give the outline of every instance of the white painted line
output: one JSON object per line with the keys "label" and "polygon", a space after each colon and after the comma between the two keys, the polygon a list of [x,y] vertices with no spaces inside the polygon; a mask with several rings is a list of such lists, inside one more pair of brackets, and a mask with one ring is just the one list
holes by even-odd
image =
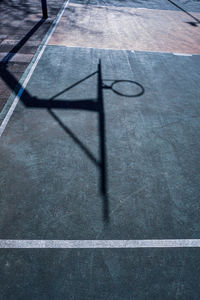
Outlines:
{"label": "white painted line", "polygon": [[[162,54],[170,54],[184,56],[189,56],[200,55],[200,54],[195,54],[181,53],[177,53],[161,51],[151,51],[141,50],[126,48],[121,49],[119,48],[109,48],[101,47],[103,48],[98,47],[82,46],[74,45],[70,45],[60,44],[60,46],[68,48],[72,48],[89,49],[96,49],[103,50],[120,51],[129,51],[135,53],[145,53]],[[59,45],[53,42],[48,45],[53,46]]]}
{"label": "white painted line", "polygon": [[175,248],[196,247],[200,247],[200,239],[175,239],[173,240],[0,240],[0,248],[55,248],[53,249],[62,248],[69,249],[90,248],[94,249],[99,248],[158,248]]}
{"label": "white painted line", "polygon": [[13,113],[15,109],[18,102],[19,102],[20,98],[30,79],[42,55],[52,35],[62,16],[69,2],[69,0],[67,0],[63,5],[63,6],[53,23],[49,30],[45,36],[41,44],[42,44],[42,47],[39,53],[36,54],[37,56],[31,68],[18,93],[14,99],[14,100],[0,127],[0,137],[1,137]]}
{"label": "white painted line", "polygon": [[192,56],[192,54],[180,53],[173,53],[173,55],[180,56]]}

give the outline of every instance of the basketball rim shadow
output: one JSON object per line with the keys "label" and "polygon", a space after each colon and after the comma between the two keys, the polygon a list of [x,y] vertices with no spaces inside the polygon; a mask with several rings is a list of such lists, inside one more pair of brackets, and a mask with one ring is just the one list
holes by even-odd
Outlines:
{"label": "basketball rim shadow", "polygon": [[[138,97],[144,93],[144,89],[142,85],[136,82],[128,80],[106,80],[108,81],[114,81],[110,86],[103,84],[101,66],[101,60],[99,60],[97,71],[94,72],[55,95],[49,99],[41,99],[31,96],[27,90],[22,87],[20,83],[7,68],[7,64],[11,59],[35,32],[44,21],[42,19],[4,58],[0,63],[0,75],[3,80],[17,96],[20,90],[24,90],[20,98],[20,99],[26,107],[33,108],[45,108],[49,113],[57,122],[61,127],[85,153],[88,157],[100,170],[100,192],[103,199],[103,219],[105,223],[109,223],[109,204],[107,182],[107,170],[106,143],[105,120],[103,93],[103,89],[112,89],[112,91],[121,96],[130,97]],[[52,109],[72,109],[93,111],[98,113],[99,148],[100,158],[98,161],[93,154],[80,140],[62,121]],[[53,100],[57,97],[68,91],[96,74],[97,74],[97,99],[74,100],[72,101],[66,100]],[[114,88],[115,83],[125,82],[131,82],[140,87],[141,91],[135,95],[126,95],[121,93]]]}

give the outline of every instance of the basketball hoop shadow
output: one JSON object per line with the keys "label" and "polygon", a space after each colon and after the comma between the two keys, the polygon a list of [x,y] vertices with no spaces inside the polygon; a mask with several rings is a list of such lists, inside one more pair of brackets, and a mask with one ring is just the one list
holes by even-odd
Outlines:
{"label": "basketball hoop shadow", "polygon": [[[98,67],[97,71],[93,73],[78,81],[69,87],[60,92],[49,99],[40,99],[36,97],[31,96],[25,88],[21,96],[21,100],[26,107],[33,108],[42,108],[46,109],[54,119],[82,150],[90,159],[95,165],[99,167],[100,171],[100,192],[102,196],[103,200],[103,218],[106,223],[109,223],[109,203],[107,183],[107,169],[106,144],[105,121],[105,117],[103,95],[103,89],[110,89],[115,93],[121,96],[130,97],[136,97],[140,96],[144,93],[144,89],[142,85],[134,81],[126,80],[102,80],[101,60],[99,60]],[[75,109],[82,110],[93,111],[98,113],[98,120],[99,142],[99,153],[100,159],[98,160],[92,153],[68,127],[67,127],[53,110],[54,109]],[[74,100],[54,99],[66,92],[83,82],[94,75],[97,74],[97,95],[96,99]],[[136,94],[131,95],[122,93],[116,88],[118,83],[131,83],[135,85],[140,88],[140,91]],[[18,84],[18,89],[21,87],[15,78],[5,67],[3,73],[2,78],[9,86],[14,88]],[[107,82],[112,81],[111,85],[105,85],[103,81]]]}

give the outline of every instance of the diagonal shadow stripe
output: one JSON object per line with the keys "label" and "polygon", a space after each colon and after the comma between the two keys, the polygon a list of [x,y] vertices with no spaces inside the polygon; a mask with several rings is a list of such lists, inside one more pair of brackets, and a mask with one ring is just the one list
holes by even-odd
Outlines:
{"label": "diagonal shadow stripe", "polygon": [[192,18],[196,21],[196,23],[192,22],[186,22],[193,26],[198,26],[196,25],[200,23],[200,20],[195,17],[187,11],[181,7],[171,0],[168,0],[171,4],[175,6],[179,9],[181,10]]}
{"label": "diagonal shadow stripe", "polygon": [[12,48],[9,52],[1,61],[1,63],[5,63],[5,64],[9,62],[17,53],[25,44],[30,38],[39,28],[45,21],[45,19],[41,19],[25,36]]}
{"label": "diagonal shadow stripe", "polygon": [[51,109],[48,109],[48,111],[53,118],[57,121],[60,126],[73,140],[86,154],[96,166],[97,165],[99,168],[101,165],[91,152],[89,150],[81,141],[73,132],[69,129]]}

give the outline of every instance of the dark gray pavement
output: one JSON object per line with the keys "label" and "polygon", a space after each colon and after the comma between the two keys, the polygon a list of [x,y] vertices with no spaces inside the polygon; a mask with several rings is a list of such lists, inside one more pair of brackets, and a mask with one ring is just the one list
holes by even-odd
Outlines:
{"label": "dark gray pavement", "polygon": [[[200,183],[200,151],[199,124],[200,109],[199,78],[200,55],[166,53],[62,46],[49,43],[39,61],[23,94],[0,139],[0,243],[5,240],[126,240],[199,239],[200,235],[199,207]],[[124,299],[169,299],[198,300],[200,292],[199,282],[200,266],[199,262],[200,256],[199,248],[117,249],[0,249],[0,299]],[[15,87],[19,79],[11,69],[2,67],[1,79],[12,91]],[[137,1],[144,8],[147,1]],[[160,3],[159,9],[165,9],[164,1]],[[195,0],[183,4],[197,5]],[[159,3],[154,1],[155,7]],[[112,4],[118,5],[119,1]]]}
{"label": "dark gray pavement", "polygon": [[[26,90],[31,96],[36,97],[36,101],[24,98],[25,104],[33,107],[24,107],[23,102],[18,106],[8,125],[2,138],[1,151],[2,158],[0,167],[3,171],[1,193],[2,197],[1,210],[1,237],[6,239],[97,239],[121,239],[198,238],[200,226],[199,219],[200,170],[199,159],[199,132],[200,98],[198,94],[199,68],[199,56],[183,57],[167,54],[71,48],[48,46],[39,63]],[[122,97],[109,90],[103,89],[103,95],[105,126],[103,134],[99,128],[99,111],[92,111],[92,105],[97,98],[98,84],[96,74],[66,91],[62,92],[97,70],[99,57],[101,58],[103,82],[109,84],[111,80],[134,80],[144,87],[144,95],[132,98]],[[125,83],[115,87],[122,93],[136,94],[141,92],[141,87]],[[103,212],[108,200],[110,226],[104,231]],[[107,201],[101,195],[101,181],[106,171]],[[100,167],[102,142],[104,146],[105,171]],[[64,103],[59,110],[46,110],[53,107],[63,99]],[[61,94],[49,103],[48,99],[61,92]],[[187,68],[187,73],[181,71]]]}
{"label": "dark gray pavement", "polygon": [[93,250],[89,249],[75,249],[71,250],[67,249],[45,249],[41,250],[35,249],[10,249],[4,250],[0,249],[0,261],[1,299],[40,299],[44,300],[55,299],[75,299],[88,300],[98,299],[102,300],[107,299],[113,300],[152,299],[181,299],[186,300],[190,299],[199,300],[199,249],[97,249]]}

